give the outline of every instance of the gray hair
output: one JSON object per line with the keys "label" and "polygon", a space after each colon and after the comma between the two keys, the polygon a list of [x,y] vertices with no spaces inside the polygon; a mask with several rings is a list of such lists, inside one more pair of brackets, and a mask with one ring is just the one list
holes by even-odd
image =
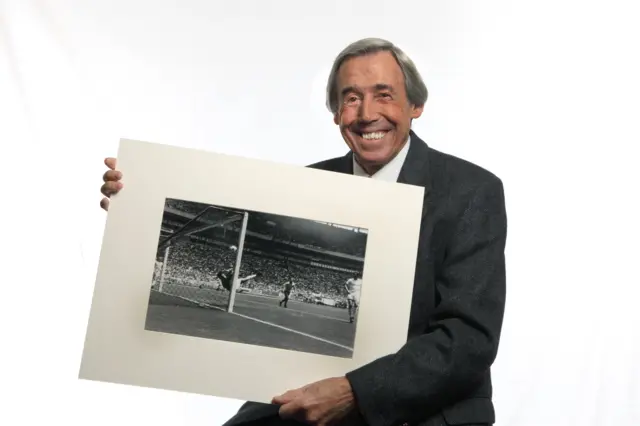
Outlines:
{"label": "gray hair", "polygon": [[401,69],[404,77],[405,89],[410,103],[415,106],[424,106],[428,97],[428,90],[416,66],[406,53],[392,43],[386,40],[377,38],[365,38],[357,41],[346,47],[343,51],[339,53],[335,60],[329,76],[326,91],[326,105],[330,112],[334,114],[338,112],[338,106],[339,102],[337,90],[337,75],[340,68],[345,61],[351,58],[363,56],[380,52],[389,52],[393,55]]}

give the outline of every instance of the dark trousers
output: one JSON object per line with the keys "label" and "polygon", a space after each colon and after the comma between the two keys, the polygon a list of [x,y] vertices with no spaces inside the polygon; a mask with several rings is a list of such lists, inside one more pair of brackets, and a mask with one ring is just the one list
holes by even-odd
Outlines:
{"label": "dark trousers", "polygon": [[[291,420],[283,420],[277,417],[271,417],[262,419],[247,423],[242,423],[241,426],[309,426],[302,423]],[[448,423],[447,423],[442,415],[437,415],[424,422],[418,423],[414,423],[408,426],[452,426]],[[475,423],[471,424],[465,424],[465,426],[492,426],[491,424],[485,423]],[[356,424],[350,424],[346,423],[341,426],[365,426],[360,423]],[[228,426],[226,424],[222,426]]]}
{"label": "dark trousers", "polygon": [[280,305],[284,304],[285,308],[287,305],[288,300],[289,302],[289,297],[290,293],[288,292],[284,292],[284,298],[280,303]]}

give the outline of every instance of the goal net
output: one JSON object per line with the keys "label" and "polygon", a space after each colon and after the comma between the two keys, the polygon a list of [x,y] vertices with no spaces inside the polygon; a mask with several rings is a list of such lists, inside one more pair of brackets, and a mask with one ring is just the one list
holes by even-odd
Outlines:
{"label": "goal net", "polygon": [[[235,293],[243,290],[247,273],[242,267],[242,255],[248,218],[248,213],[214,206],[207,206],[196,213],[171,210],[168,200],[163,219],[163,227],[159,240],[151,291],[150,303],[157,303],[214,308],[232,311],[235,299]],[[181,216],[181,220],[174,219]]]}

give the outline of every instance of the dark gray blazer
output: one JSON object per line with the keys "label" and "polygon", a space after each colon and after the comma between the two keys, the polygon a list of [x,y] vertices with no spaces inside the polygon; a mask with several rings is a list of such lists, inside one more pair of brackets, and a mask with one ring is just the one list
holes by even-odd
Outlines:
{"label": "dark gray blazer", "polygon": [[[411,131],[411,145],[397,182],[425,187],[425,194],[407,344],[396,353],[384,357],[347,374],[362,416],[360,424],[371,426],[493,424],[495,420],[490,369],[497,353],[504,312],[506,285],[504,253],[507,233],[507,222],[503,186],[499,178],[481,167],[431,148]],[[255,425],[293,425],[298,423],[281,421],[277,416],[278,406],[248,402],[224,426]],[[345,156],[322,161],[308,167],[348,174],[352,173],[352,153]]]}

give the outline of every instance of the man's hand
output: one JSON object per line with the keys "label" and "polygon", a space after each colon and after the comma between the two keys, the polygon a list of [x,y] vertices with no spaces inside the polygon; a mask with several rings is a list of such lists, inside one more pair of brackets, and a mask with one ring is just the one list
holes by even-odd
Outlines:
{"label": "man's hand", "polygon": [[331,426],[345,424],[349,421],[355,419],[358,415],[352,390],[349,381],[344,377],[338,377],[319,381],[295,390],[289,391],[273,399],[272,404],[281,405],[279,412],[281,418],[295,420],[315,426]]}
{"label": "man's hand", "polygon": [[116,158],[106,158],[104,162],[109,169],[103,176],[104,183],[101,187],[101,192],[105,197],[101,200],[100,205],[105,211],[108,211],[109,205],[109,199],[112,195],[116,194],[121,190],[123,186],[120,180],[123,174],[115,169],[116,165]]}

